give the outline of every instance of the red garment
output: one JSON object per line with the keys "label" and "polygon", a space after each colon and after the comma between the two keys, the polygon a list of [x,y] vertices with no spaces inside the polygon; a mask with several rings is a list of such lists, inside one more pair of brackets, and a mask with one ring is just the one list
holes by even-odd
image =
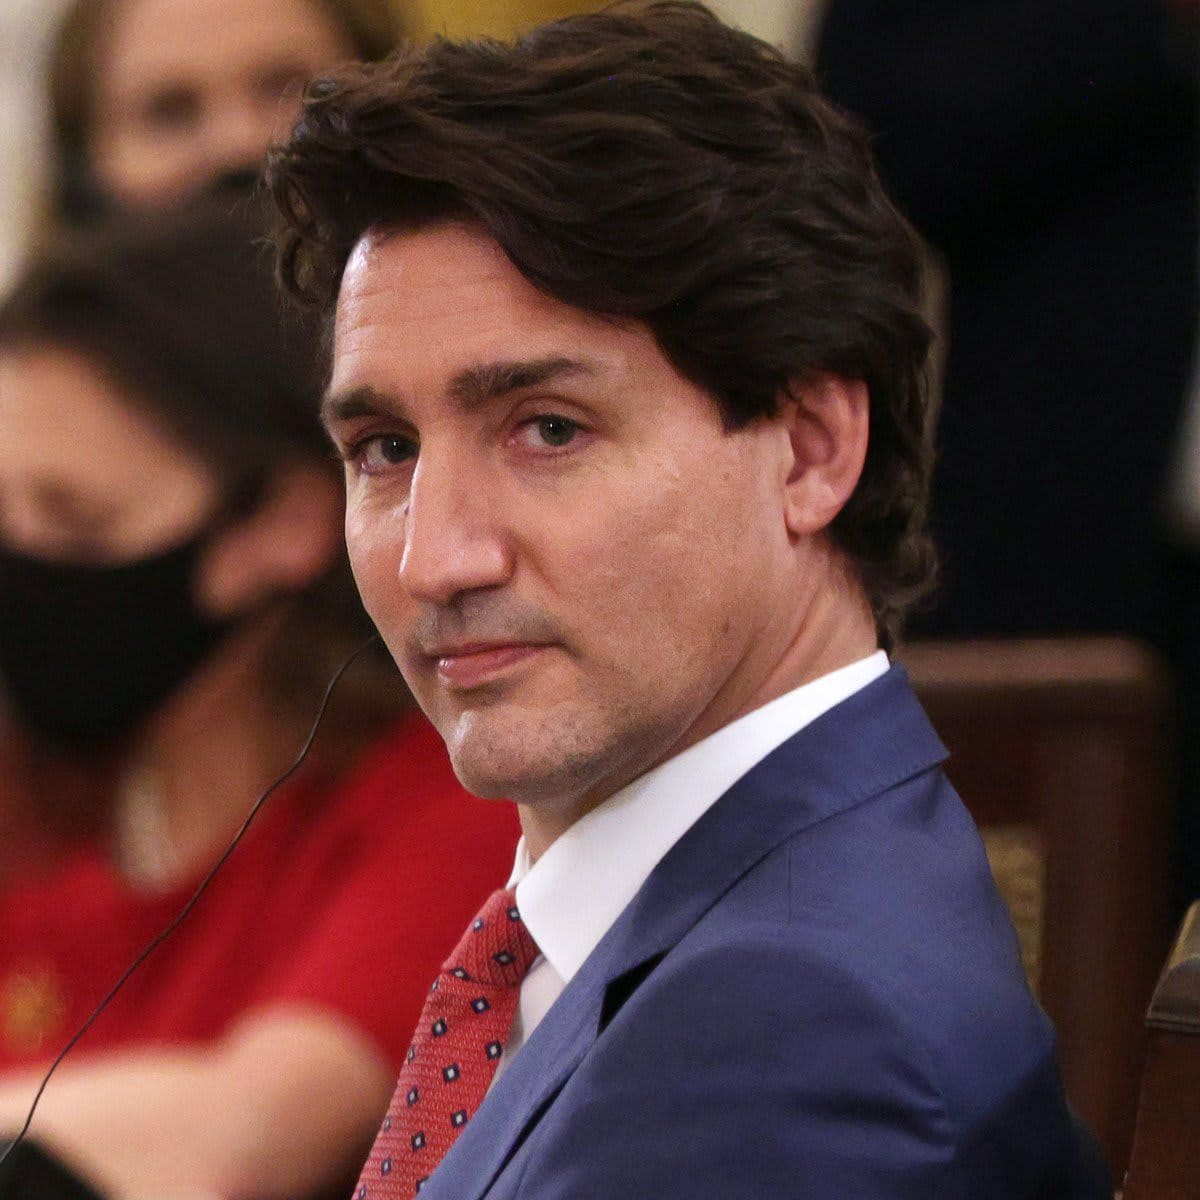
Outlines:
{"label": "red garment", "polygon": [[[300,779],[268,800],[255,825],[184,924],[138,971],[73,1053],[72,1059],[121,1046],[196,1042],[217,1038],[249,1012],[294,1001],[341,1015],[375,1042],[392,1068],[399,1071],[430,981],[467,921],[509,872],[518,830],[511,805],[472,798],[456,783],[439,736],[423,718],[411,717],[331,789]],[[0,893],[0,1070],[43,1062],[57,1051],[136,955],[179,910],[192,889],[150,898],[133,892],[116,873],[102,847],[94,846],[73,853],[50,874],[12,881]]]}

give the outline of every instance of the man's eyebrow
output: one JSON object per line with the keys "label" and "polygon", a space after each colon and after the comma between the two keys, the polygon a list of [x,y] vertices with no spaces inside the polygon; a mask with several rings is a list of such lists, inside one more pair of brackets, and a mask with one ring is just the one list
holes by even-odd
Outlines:
{"label": "man's eyebrow", "polygon": [[[588,361],[559,355],[529,360],[499,361],[475,365],[461,371],[451,380],[447,390],[453,400],[467,408],[474,408],[514,391],[535,387],[554,380],[574,375],[590,375],[596,372],[596,366]],[[339,422],[365,417],[400,417],[403,405],[370,385],[362,385],[343,393],[329,392],[322,400],[321,421],[328,428]]]}
{"label": "man's eyebrow", "polygon": [[567,376],[595,374],[596,367],[587,361],[559,356],[550,356],[529,360],[498,361],[470,367],[456,375],[449,385],[448,395],[465,407],[473,408],[512,392],[535,387]]}
{"label": "man's eyebrow", "polygon": [[367,384],[345,392],[329,392],[322,399],[320,415],[321,422],[327,429],[337,422],[372,416],[396,416],[398,406],[379,391]]}

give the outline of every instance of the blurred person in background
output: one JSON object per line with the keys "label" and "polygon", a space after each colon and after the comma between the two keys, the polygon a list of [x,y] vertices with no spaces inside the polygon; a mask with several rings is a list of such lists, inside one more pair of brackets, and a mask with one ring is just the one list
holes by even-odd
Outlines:
{"label": "blurred person in background", "polygon": [[1200,893],[1200,550],[1173,538],[1165,518],[1168,475],[1175,457],[1197,326],[1197,187],[1200,140],[1196,0],[829,0],[818,42],[819,72],[827,94],[875,128],[881,172],[900,205],[944,259],[949,279],[947,350],[932,521],[945,562],[938,606],[914,622],[914,632],[938,636],[1121,634],[1144,638],[1161,651],[1176,682],[1181,785],[1176,902],[1181,905]]}
{"label": "blurred person in background", "polygon": [[298,111],[303,84],[320,70],[347,59],[380,59],[394,46],[398,30],[388,0],[76,0],[68,10],[53,47],[49,69],[54,214],[60,221],[77,222],[114,207],[142,211],[167,206],[222,181],[248,184],[256,179],[270,141],[286,134]]}
{"label": "blurred person in background", "polygon": [[[246,815],[251,801],[295,756],[328,675],[369,633],[344,563],[339,477],[318,427],[312,328],[281,316],[269,265],[251,244],[246,222],[203,211],[67,236],[31,266],[0,310],[0,657],[10,719],[0,746],[0,1136],[20,1128],[42,1070],[138,951],[174,916]],[[516,838],[511,813],[468,796],[454,780],[441,741],[415,710],[383,653],[351,668],[309,762],[275,796],[193,914],[132,980],[53,1079],[32,1131],[104,1190],[126,1197],[301,1197],[338,1185],[368,1149],[432,975],[479,902],[505,876]]]}
{"label": "blurred person in background", "polygon": [[945,573],[940,606],[917,626],[938,635],[1154,632],[1163,484],[1188,374],[1196,315],[1197,43],[1166,2],[1141,0],[829,0],[818,45],[819,73],[828,94],[875,129],[881,169],[898,202],[944,259],[949,272],[949,330],[933,513]]}

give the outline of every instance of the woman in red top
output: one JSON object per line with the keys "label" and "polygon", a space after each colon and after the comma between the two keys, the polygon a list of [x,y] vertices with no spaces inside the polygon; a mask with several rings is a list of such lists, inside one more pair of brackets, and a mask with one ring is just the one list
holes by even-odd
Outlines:
{"label": "woman in red top", "polygon": [[[0,308],[0,678],[7,707],[0,827],[0,1134],[19,1129],[40,1072],[132,958],[176,913],[264,786],[290,762],[333,667],[368,636],[340,550],[340,486],[317,426],[313,331],[280,316],[267,262],[251,245],[247,224],[213,212],[97,232],[40,259]],[[429,979],[485,895],[505,878],[517,832],[507,809],[468,797],[455,782],[439,739],[412,707],[385,654],[367,653],[348,673],[308,763],[274,798],[188,920],[131,981],[52,1080],[32,1130],[103,1188],[126,1197],[298,1197],[336,1186],[360,1161],[385,1106]]]}

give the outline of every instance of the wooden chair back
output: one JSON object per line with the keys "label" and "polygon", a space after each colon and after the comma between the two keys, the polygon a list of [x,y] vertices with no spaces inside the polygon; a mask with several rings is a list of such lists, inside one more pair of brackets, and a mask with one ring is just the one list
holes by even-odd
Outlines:
{"label": "wooden chair back", "polygon": [[1163,674],[1152,654],[1134,642],[1115,639],[913,642],[899,654],[951,755],[946,771],[981,827],[997,879],[1012,908],[1033,986],[1058,1031],[1063,1072],[1069,1096],[1102,1145],[1115,1176],[1127,1161],[1135,1111],[1142,1019],[1167,941],[1167,760],[1169,708]]}
{"label": "wooden chair back", "polygon": [[1131,1159],[1124,1190],[1124,1200],[1200,1200],[1200,901],[1188,911],[1153,995],[1146,1019],[1146,1058]]}

